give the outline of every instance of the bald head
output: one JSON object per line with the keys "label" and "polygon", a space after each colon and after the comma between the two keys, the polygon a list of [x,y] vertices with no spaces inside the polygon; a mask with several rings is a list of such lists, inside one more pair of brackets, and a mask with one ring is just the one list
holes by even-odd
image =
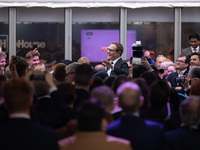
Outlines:
{"label": "bald head", "polygon": [[139,111],[139,107],[140,103],[141,94],[139,86],[135,83],[131,82],[126,82],[120,86],[117,90],[117,94],[119,98],[119,102],[121,107],[122,107],[123,111],[129,113],[133,112],[137,112]]}

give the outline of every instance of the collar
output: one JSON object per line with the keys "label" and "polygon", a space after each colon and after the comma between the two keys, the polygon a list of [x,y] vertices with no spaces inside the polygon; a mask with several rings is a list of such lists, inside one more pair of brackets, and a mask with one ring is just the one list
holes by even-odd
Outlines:
{"label": "collar", "polygon": [[123,113],[123,115],[129,115],[137,117],[141,117],[140,116],[138,112],[133,112],[135,113]]}
{"label": "collar", "polygon": [[11,114],[8,116],[12,119],[15,118],[19,118],[30,119],[30,115],[22,113],[13,113],[15,114]]}
{"label": "collar", "polygon": [[183,76],[185,72],[187,69],[184,70],[180,72],[177,71],[178,75],[178,77]]}
{"label": "collar", "polygon": [[114,66],[115,64],[121,57],[118,58],[112,61]]}
{"label": "collar", "polygon": [[199,46],[196,48],[191,47],[193,53],[194,51],[195,53],[194,49],[196,49],[196,52],[199,52]]}

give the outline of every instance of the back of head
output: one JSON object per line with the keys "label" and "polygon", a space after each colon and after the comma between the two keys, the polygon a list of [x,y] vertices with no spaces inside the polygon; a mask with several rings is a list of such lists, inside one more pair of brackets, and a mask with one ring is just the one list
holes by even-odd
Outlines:
{"label": "back of head", "polygon": [[81,131],[101,131],[101,124],[102,120],[105,116],[105,113],[104,108],[100,102],[96,99],[90,99],[90,100],[84,103],[83,104],[80,109],[78,116],[78,129]]}
{"label": "back of head", "polygon": [[163,109],[163,108],[166,104],[168,100],[170,93],[170,88],[168,84],[164,79],[159,79],[161,80],[157,80],[154,84],[152,84],[150,91],[150,103],[152,108],[157,109]]}
{"label": "back of head", "polygon": [[32,98],[32,92],[33,94],[32,86],[26,80],[21,78],[22,79],[13,79],[8,81],[3,84],[3,94],[7,108],[10,114],[11,113],[12,113],[20,111],[28,110],[29,108],[30,99]]}
{"label": "back of head", "polygon": [[198,96],[189,96],[186,100],[181,103],[180,110],[181,118],[183,123],[187,126],[195,125],[199,125],[200,123],[200,97]]}
{"label": "back of head", "polygon": [[125,75],[121,75],[117,76],[113,83],[113,90],[115,94],[116,92],[118,87],[122,84],[128,81],[129,80],[127,76]]}
{"label": "back of head", "polygon": [[139,65],[135,64],[134,66],[133,64],[133,69],[132,78],[134,79],[140,77],[140,76],[143,72],[147,71],[146,67],[142,66],[144,65]]}
{"label": "back of head", "polygon": [[94,72],[93,71],[93,70],[89,64],[82,64],[78,66],[75,71],[75,83],[76,85],[87,86],[89,85]]}
{"label": "back of head", "polygon": [[54,71],[54,78],[58,81],[65,81],[66,73],[66,69],[65,71],[66,65],[63,63],[59,63],[57,64],[56,65]]}
{"label": "back of head", "polygon": [[145,79],[146,82],[149,88],[150,88],[152,84],[158,80],[158,78],[154,72],[151,72],[147,71],[143,73],[139,76],[142,77],[144,79]]}
{"label": "back of head", "polygon": [[193,33],[189,35],[189,40],[191,40],[193,38],[197,38],[197,40],[200,40],[199,34],[197,33]]}
{"label": "back of head", "polygon": [[58,85],[57,86],[58,90],[60,91],[63,96],[65,100],[65,103],[68,105],[73,104],[73,103],[75,99],[75,86],[69,83],[63,83]]}
{"label": "back of head", "polygon": [[104,106],[107,111],[111,111],[113,106],[113,100],[115,96],[114,92],[111,90],[112,89],[108,87],[103,85],[103,86],[96,87],[96,88],[92,90],[91,95],[91,97],[96,98],[101,101],[101,102]]}
{"label": "back of head", "polygon": [[199,81],[195,81],[195,82],[191,84],[190,95],[193,95],[200,96],[200,81],[198,80]]}
{"label": "back of head", "polygon": [[49,94],[49,88],[48,84],[44,81],[40,80],[34,80],[33,83],[34,90],[35,94],[37,97],[38,98],[43,97],[41,96],[45,96]]}
{"label": "back of head", "polygon": [[188,74],[188,77],[193,78],[199,78],[200,80],[200,67],[198,66],[195,66],[191,67],[191,68]]}
{"label": "back of head", "polygon": [[75,62],[73,63],[72,63],[66,66],[66,71],[67,71],[71,73],[75,73],[76,68],[80,65],[81,64],[79,64]]}
{"label": "back of head", "polygon": [[122,108],[124,112],[128,113],[137,112],[139,111],[139,106],[140,102],[141,94],[139,86],[135,83],[131,82],[126,82],[119,86],[119,88],[117,90],[117,94],[119,99],[119,103]]}
{"label": "back of head", "polygon": [[113,85],[114,81],[116,78],[116,76],[112,75],[111,76],[107,76],[104,80],[104,84],[109,87],[111,88]]}
{"label": "back of head", "polygon": [[24,57],[19,57],[19,62],[16,62],[16,69],[19,77],[20,77],[24,76],[28,68],[28,64],[26,60],[27,59],[22,58]]}
{"label": "back of head", "polygon": [[80,64],[86,64],[84,63],[89,64],[90,64],[90,62],[88,58],[86,57],[80,57],[82,58],[78,58],[80,59],[76,62]]}

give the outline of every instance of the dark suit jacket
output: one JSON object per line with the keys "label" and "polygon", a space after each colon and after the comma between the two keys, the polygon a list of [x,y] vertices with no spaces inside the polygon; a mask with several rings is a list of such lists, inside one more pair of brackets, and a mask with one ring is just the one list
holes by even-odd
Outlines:
{"label": "dark suit jacket", "polygon": [[[176,72],[171,73],[168,77],[167,80],[169,82],[170,82],[172,87],[174,88],[178,86],[182,87],[182,90],[181,90],[177,92],[184,93],[184,90],[182,85],[181,84],[177,84],[175,81],[175,77],[178,77],[178,73]],[[189,69],[187,69],[184,73],[183,75],[187,76],[189,71]]]}
{"label": "dark suit jacket", "polygon": [[181,53],[181,54],[186,55],[186,56],[191,54],[192,52],[192,51],[191,47],[186,47],[188,48],[183,49]]}
{"label": "dark suit jacket", "polygon": [[123,61],[121,57],[115,64],[114,67],[114,69],[112,70],[110,75],[114,75],[119,76],[117,75],[123,74],[128,76],[129,75],[129,71],[128,64],[124,61]]}
{"label": "dark suit jacket", "polygon": [[14,118],[0,124],[0,149],[5,150],[58,150],[57,138],[55,132],[51,129],[40,125],[35,123],[28,119],[20,118]]}
{"label": "dark suit jacket", "polygon": [[178,129],[171,131],[165,133],[165,140],[170,150],[199,150],[200,148],[200,144],[199,140],[200,138],[200,133],[199,129],[197,130],[190,130],[189,128],[184,126],[185,127],[181,127]]}
{"label": "dark suit jacket", "polygon": [[163,138],[164,138],[162,130],[162,124],[157,123],[152,121],[146,120],[144,120],[138,117],[131,115],[124,115],[117,120],[109,124],[107,129],[107,133],[113,136],[114,136],[126,139],[131,141],[132,149],[135,150],[162,150],[164,149]]}
{"label": "dark suit jacket", "polygon": [[44,125],[48,126],[52,128],[57,129],[65,125],[68,120],[69,122],[70,115],[69,111],[70,111],[66,105],[63,97],[59,91],[57,90],[53,92],[52,91],[51,96],[50,94],[51,98],[43,98],[37,101],[39,102],[35,105],[36,107],[36,112],[39,122]]}

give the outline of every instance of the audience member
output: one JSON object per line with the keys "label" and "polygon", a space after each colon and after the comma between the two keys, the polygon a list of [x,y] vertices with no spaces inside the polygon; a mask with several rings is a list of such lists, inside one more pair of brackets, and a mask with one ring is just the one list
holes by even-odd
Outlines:
{"label": "audience member", "polygon": [[77,63],[82,64],[86,64],[84,63],[89,64],[90,64],[90,62],[88,58],[86,57],[82,57],[78,59]]}
{"label": "audience member", "polygon": [[175,64],[170,64],[168,67],[168,77],[170,73],[171,75],[172,72],[176,72],[176,68]]}
{"label": "audience member", "polygon": [[32,122],[30,118],[29,111],[29,107],[31,106],[32,102],[32,97],[33,91],[31,85],[26,81],[23,79],[13,79],[11,80],[6,82],[3,86],[3,94],[5,101],[6,107],[8,110],[10,119],[0,124],[0,137],[0,141],[1,149],[8,150],[28,150],[26,149],[33,150],[42,150],[46,149],[53,150],[58,150],[57,138],[55,132],[51,129],[38,124]]}
{"label": "audience member", "polygon": [[190,55],[190,65],[191,67],[196,66],[200,66],[200,53],[195,53],[197,52],[193,53]]}
{"label": "audience member", "polygon": [[199,49],[199,42],[200,38],[198,34],[197,33],[193,33],[189,35],[189,41],[190,47],[188,47],[182,50],[181,54],[183,55],[187,55],[185,56],[189,55],[194,52],[200,52]]}
{"label": "audience member", "polygon": [[131,141],[132,149],[137,150],[159,150],[164,149],[162,135],[162,125],[158,123],[152,121],[146,120],[142,120],[139,116],[139,111],[141,100],[143,99],[141,93],[139,86],[135,83],[129,82],[127,82],[123,84],[117,89],[117,94],[119,98],[119,103],[123,110],[123,114],[120,118],[113,122],[109,124],[107,129],[107,133],[114,136],[126,139]]}
{"label": "audience member", "polygon": [[187,150],[189,149],[198,150],[200,146],[199,140],[200,134],[199,128],[200,122],[200,98],[199,96],[194,96],[190,95],[185,101],[183,101],[180,107],[180,111],[182,123],[181,127],[175,130],[171,131],[165,133],[165,140],[169,149],[172,150]]}
{"label": "audience member", "polygon": [[168,69],[169,65],[172,65],[174,63],[170,61],[164,61],[166,62],[162,62],[160,65],[160,69],[163,69],[165,71],[161,74],[160,78],[163,79],[167,79],[168,75]]}
{"label": "audience member", "polygon": [[6,63],[6,57],[7,57],[6,53],[1,51],[0,54],[0,74],[4,74]]}
{"label": "audience member", "polygon": [[167,61],[167,58],[163,55],[158,55],[156,59],[156,64],[159,69],[160,69],[160,64],[165,61]]}
{"label": "audience member", "polygon": [[31,69],[33,69],[39,65],[40,61],[39,57],[40,55],[40,54],[37,49],[37,48],[33,50],[28,52],[26,55],[27,62],[28,62],[30,70]]}
{"label": "audience member", "polygon": [[126,75],[127,77],[129,73],[127,62],[126,64],[126,62],[122,60],[121,56],[124,50],[122,45],[121,44],[116,42],[112,42],[110,46],[107,49],[108,57],[107,59],[109,60],[102,60],[103,66],[104,64],[107,68],[107,70],[108,76],[113,75],[117,75],[115,76],[122,74]]}
{"label": "audience member", "polygon": [[101,64],[99,64],[95,66],[94,69],[100,71],[106,71],[105,68],[105,66]]}
{"label": "audience member", "polygon": [[70,83],[75,84],[74,82],[75,72],[76,68],[81,64],[79,64],[75,62],[73,63],[72,63],[66,66],[65,71],[66,69],[66,81]]}
{"label": "audience member", "polygon": [[88,102],[84,103],[80,109],[80,111],[78,117],[78,132],[73,136],[59,141],[60,150],[78,150],[82,149],[87,150],[95,150],[93,149],[100,150],[109,150],[113,149],[118,150],[131,150],[130,144],[127,140],[109,136],[105,134],[106,126],[105,112],[103,107],[100,102],[96,99],[92,99]]}
{"label": "audience member", "polygon": [[54,69],[53,76],[55,79],[57,84],[63,83],[66,82],[66,72],[65,68],[66,70],[66,65],[63,63],[60,63],[56,64],[56,65]]}
{"label": "audience member", "polygon": [[188,66],[189,68],[189,58],[184,55],[180,55],[176,61],[176,69],[177,71],[172,73],[168,76],[167,80],[170,84],[172,88],[176,88],[174,89],[181,93],[185,93],[184,90],[184,89],[181,83],[176,83],[175,78],[178,77],[186,76],[187,77],[189,71]]}
{"label": "audience member", "polygon": [[76,67],[74,81],[75,81],[76,93],[76,99],[74,105],[75,108],[79,107],[81,103],[90,98],[89,91],[90,86],[92,83],[92,76],[94,72],[93,71],[93,70],[90,65],[85,63],[86,64],[80,64],[80,65]]}

